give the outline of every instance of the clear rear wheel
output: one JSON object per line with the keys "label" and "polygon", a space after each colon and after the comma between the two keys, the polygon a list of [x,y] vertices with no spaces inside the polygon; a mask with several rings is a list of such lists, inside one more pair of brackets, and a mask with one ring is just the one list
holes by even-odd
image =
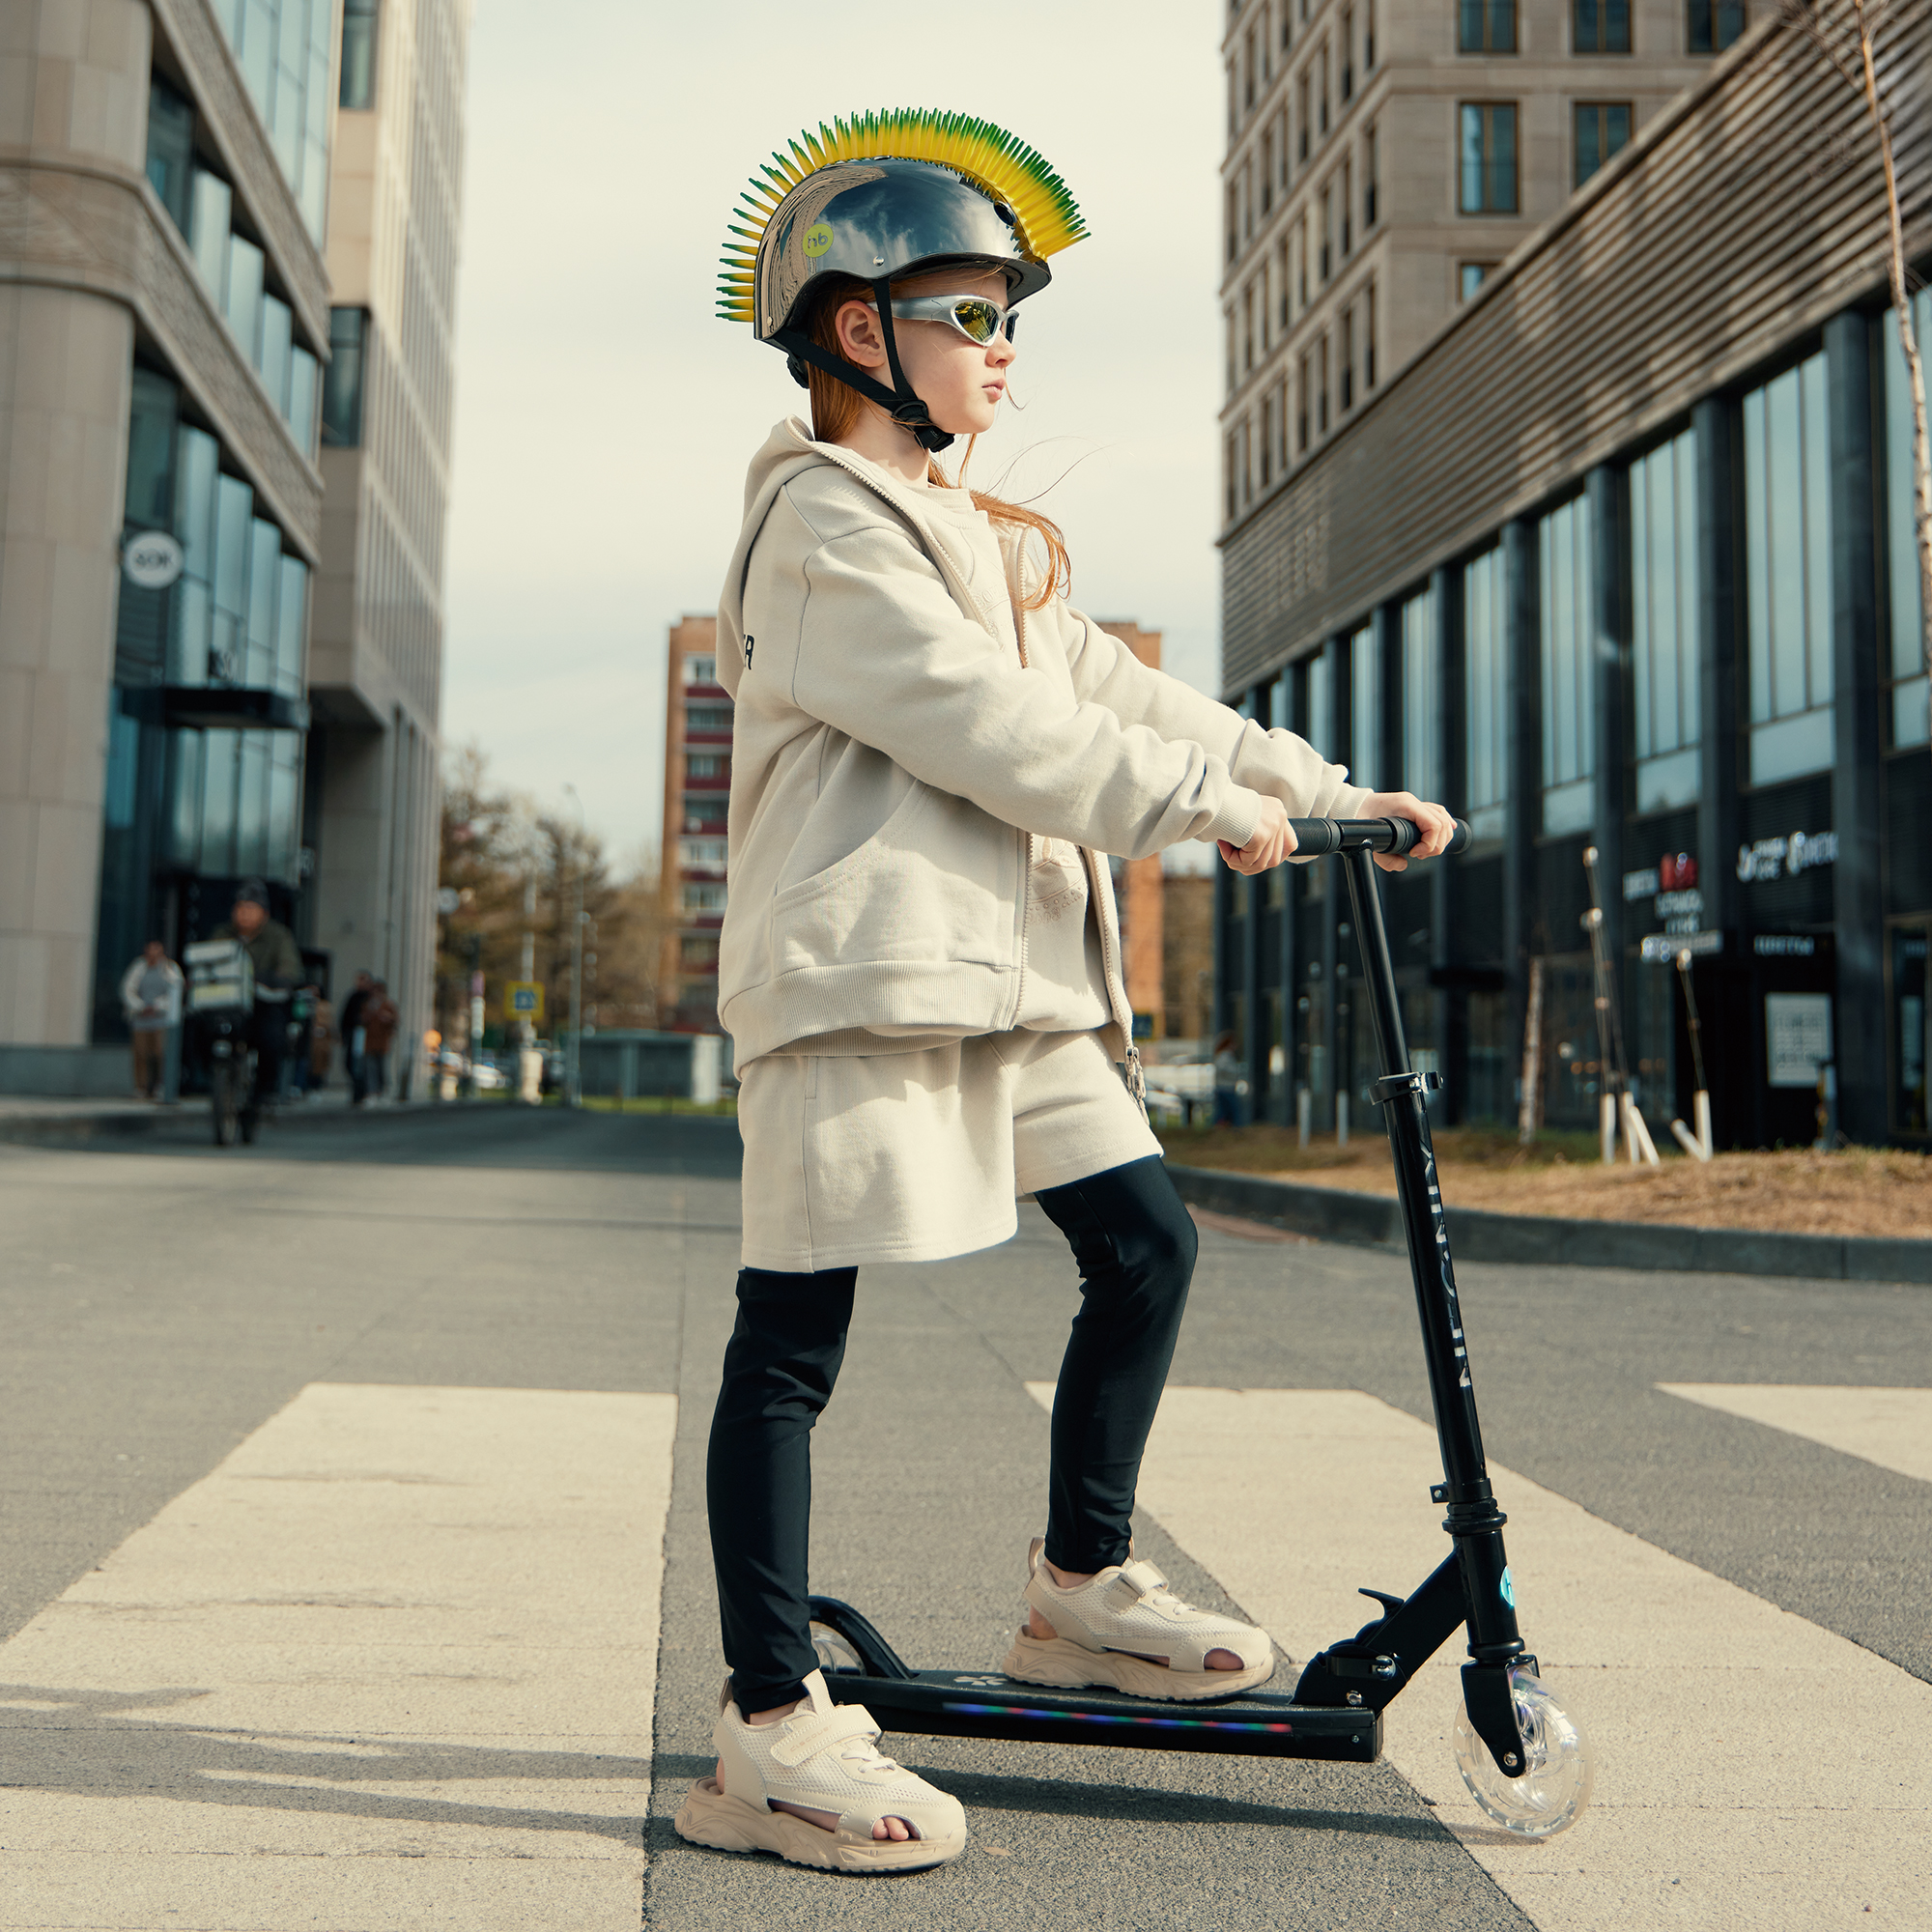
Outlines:
{"label": "clear rear wheel", "polygon": [[1506,1777],[1470,1723],[1466,1709],[1459,1704],[1453,1746],[1459,1770],[1474,1801],[1490,1819],[1515,1835],[1538,1839],[1558,1833],[1574,1823],[1589,1803],[1593,1777],[1590,1752],[1578,1723],[1532,1674],[1512,1672],[1512,1691],[1517,1723],[1523,1742],[1525,1769],[1520,1777]]}
{"label": "clear rear wheel", "polygon": [[828,1671],[849,1670],[863,1674],[864,1664],[856,1650],[843,1635],[828,1624],[813,1620],[809,1627],[820,1669]]}

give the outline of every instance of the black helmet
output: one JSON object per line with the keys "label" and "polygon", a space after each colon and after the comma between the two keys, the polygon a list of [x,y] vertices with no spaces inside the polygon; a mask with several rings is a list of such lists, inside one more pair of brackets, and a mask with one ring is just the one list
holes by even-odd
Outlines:
{"label": "black helmet", "polygon": [[242,881],[236,890],[234,903],[250,902],[259,905],[266,911],[270,907],[269,890],[265,881],[260,878],[250,878]]}
{"label": "black helmet", "polygon": [[[890,283],[916,271],[951,266],[1005,272],[1012,302],[1036,292],[1051,279],[1045,257],[1085,237],[1085,226],[1065,187],[1038,155],[991,123],[910,110],[863,116],[805,134],[754,183],[737,211],[756,226],[734,226],[719,292],[722,316],[753,324],[756,337],[786,351],[794,377],[804,384],[806,362],[818,367],[887,410],[930,451],[952,442],[906,382],[898,359],[890,306]],[[854,276],[873,287],[893,384],[891,389],[812,342],[799,326],[817,277],[829,272]]]}

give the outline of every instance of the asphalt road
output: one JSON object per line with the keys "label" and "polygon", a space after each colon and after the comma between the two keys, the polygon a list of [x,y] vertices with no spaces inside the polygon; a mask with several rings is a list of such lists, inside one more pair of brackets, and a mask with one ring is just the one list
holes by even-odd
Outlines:
{"label": "asphalt road", "polygon": [[[1588,1884],[1541,1893],[1445,1815],[1443,1798],[1388,1763],[1366,1769],[907,1738],[887,1745],[963,1799],[977,1833],[966,1859],[925,1877],[856,1882],[685,1847],[668,1825],[688,1780],[705,1770],[720,1670],[703,1512],[702,1453],[736,1267],[737,1142],[732,1122],[679,1116],[538,1115],[483,1107],[279,1123],[257,1149],[216,1152],[185,1118],[97,1151],[0,1147],[0,1492],[8,1523],[0,1634],[22,1645],[117,1552],[170,1523],[169,1511],[323,1386],[377,1391],[458,1390],[676,1398],[648,1751],[640,1923],[653,1927],[1304,1926],[1759,1925],[1772,1919],[1590,1902]],[[1932,1291],[1863,1284],[1472,1265],[1459,1271],[1491,1459],[1568,1505],[1589,1533],[1617,1533],[1784,1613],[1791,1629],[1868,1662],[1912,1699],[1932,1682],[1932,1519],[1925,1481],[1817,1438],[1664,1391],[1661,1384],[1921,1390],[1932,1383]],[[860,1604],[914,1662],[992,1662],[1012,1621],[1025,1541],[1041,1514],[1047,1421],[1030,1383],[1051,1382],[1077,1291],[1063,1244],[1029,1207],[1013,1243],[945,1265],[867,1269],[839,1396],[817,1437],[814,1586]],[[1195,1391],[1360,1391],[1400,1433],[1429,1415],[1406,1265],[1384,1255],[1292,1240],[1252,1240],[1208,1228],[1172,1385]],[[536,1923],[376,1904],[329,1917],[149,1905],[8,1902],[7,1860],[45,1827],[8,1801],[71,1787],[73,1740],[55,1694],[0,1688],[0,1926]],[[1139,1544],[1194,1601],[1230,1604],[1208,1530],[1177,1536],[1144,1510]],[[189,1777],[139,1719],[90,1707],[89,1724],[146,1739],[142,1792],[166,1796]],[[1293,1509],[1293,1472],[1251,1469],[1236,1445],[1220,1479]],[[1719,1751],[1705,1773],[1714,1787],[1750,1779],[1752,1764]],[[1924,1926],[1932,1918],[1886,1908],[1844,1922]],[[1695,1698],[1666,1735],[1697,1756]],[[171,1735],[198,1753],[212,1733],[187,1717]],[[1536,1551],[1512,1544],[1514,1565],[1533,1589]],[[1368,1574],[1356,1580],[1400,1591],[1420,1577]],[[543,1822],[529,1803],[498,1814],[520,1828]],[[1659,1624],[1659,1668],[1683,1661]],[[1636,1624],[1669,1608],[1629,1600]]]}

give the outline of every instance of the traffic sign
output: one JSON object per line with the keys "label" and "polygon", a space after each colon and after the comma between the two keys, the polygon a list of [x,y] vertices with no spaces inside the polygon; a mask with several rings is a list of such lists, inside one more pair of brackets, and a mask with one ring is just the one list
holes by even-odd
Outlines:
{"label": "traffic sign", "polygon": [[506,1016],[512,1019],[543,1020],[544,1015],[544,990],[541,982],[509,982],[505,987]]}

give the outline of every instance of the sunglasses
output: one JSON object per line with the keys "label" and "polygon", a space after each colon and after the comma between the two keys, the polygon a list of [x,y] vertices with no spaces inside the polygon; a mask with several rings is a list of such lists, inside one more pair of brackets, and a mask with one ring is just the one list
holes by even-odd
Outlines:
{"label": "sunglasses", "polygon": [[1015,343],[1016,308],[1006,306],[986,297],[961,294],[925,296],[892,300],[891,310],[894,317],[902,320],[923,320],[947,323],[974,344],[985,347],[1003,332],[1009,347]]}

